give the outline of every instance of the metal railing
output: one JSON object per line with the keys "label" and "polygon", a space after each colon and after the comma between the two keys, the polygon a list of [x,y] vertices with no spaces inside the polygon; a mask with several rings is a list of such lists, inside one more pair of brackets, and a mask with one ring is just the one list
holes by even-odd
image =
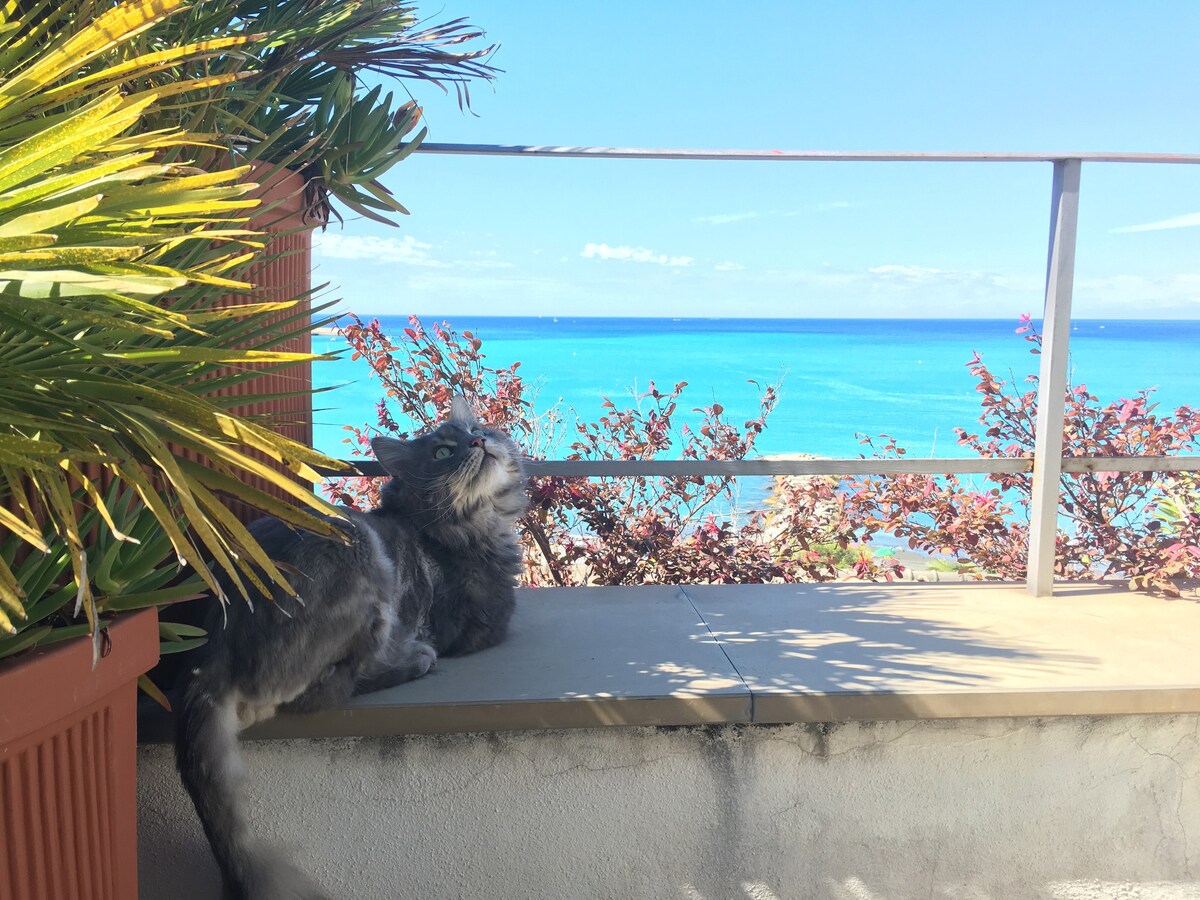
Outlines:
{"label": "metal railing", "polygon": [[[1031,596],[1052,597],[1060,480],[1063,473],[1110,471],[1200,471],[1200,456],[1142,457],[1061,457],[1081,172],[1082,163],[1177,164],[1200,165],[1200,155],[1182,154],[1114,153],[866,152],[758,150],[659,149],[426,143],[417,152],[450,155],[561,158],[789,162],[863,162],[1052,163],[1053,174],[1034,455],[1030,458],[828,459],[801,460],[621,461],[560,460],[531,462],[527,467],[531,475],[574,477],[829,475],[965,474],[1033,473],[1026,589]],[[353,461],[364,475],[384,475],[377,462]]]}

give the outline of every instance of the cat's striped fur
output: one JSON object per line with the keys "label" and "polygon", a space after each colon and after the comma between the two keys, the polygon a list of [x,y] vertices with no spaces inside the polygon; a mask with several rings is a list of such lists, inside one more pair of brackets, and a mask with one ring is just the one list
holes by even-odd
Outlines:
{"label": "cat's striped fur", "polygon": [[366,513],[345,509],[346,543],[294,530],[274,518],[262,519],[250,527],[269,557],[285,565],[298,597],[258,598],[253,607],[236,601],[212,612],[208,642],[182,686],[176,733],[176,761],[219,865],[228,900],[275,900],[324,897],[303,875],[256,841],[240,796],[245,772],[237,744],[238,731],[277,712],[312,712],[344,701],[354,694],[390,687],[425,675],[438,656],[468,653],[493,645],[504,637],[513,608],[520,553],[513,526],[527,504],[520,454],[506,434],[481,426],[460,398],[447,421],[431,432],[407,442],[379,437],[372,443],[377,458],[393,477],[382,490],[380,507]]}

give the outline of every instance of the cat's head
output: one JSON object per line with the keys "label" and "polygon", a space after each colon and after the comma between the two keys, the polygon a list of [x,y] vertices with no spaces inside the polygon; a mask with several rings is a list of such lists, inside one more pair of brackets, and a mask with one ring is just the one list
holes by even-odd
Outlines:
{"label": "cat's head", "polygon": [[377,459],[393,478],[382,491],[383,506],[400,505],[409,508],[427,505],[429,509],[466,516],[491,510],[512,518],[523,512],[527,503],[521,453],[506,433],[480,424],[464,398],[455,397],[448,418],[432,431],[409,440],[377,437],[371,443]]}

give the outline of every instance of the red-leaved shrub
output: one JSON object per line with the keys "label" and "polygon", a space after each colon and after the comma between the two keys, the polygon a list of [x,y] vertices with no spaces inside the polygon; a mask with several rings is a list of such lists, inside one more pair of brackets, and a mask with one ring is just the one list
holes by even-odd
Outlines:
{"label": "red-leaved shrub", "polygon": [[[845,577],[894,580],[904,568],[866,545],[884,532],[922,553],[949,558],[965,575],[1017,580],[1025,577],[1031,476],[998,474],[980,477],[905,475],[853,477],[842,483],[832,476],[776,478],[762,508],[741,509],[733,476],[643,477],[536,477],[531,482],[532,506],[523,523],[527,585],[825,581]],[[454,394],[466,395],[484,421],[511,434],[533,460],[563,452],[566,459],[599,460],[697,459],[738,460],[749,456],[777,401],[777,385],[762,387],[757,415],[738,426],[719,402],[691,409],[693,424],[679,422],[686,382],[662,391],[653,383],[626,409],[605,398],[594,420],[567,421],[557,408],[535,415],[533,390],[519,372],[520,362],[499,369],[488,364],[479,337],[437,323],[430,332],[414,316],[401,334],[390,338],[378,323],[354,319],[342,329],[355,357],[367,360],[383,389],[374,424],[346,427],[354,454],[364,455],[372,434],[424,430],[442,419]],[[1123,577],[1134,587],[1178,595],[1180,580],[1200,577],[1200,496],[1194,476],[1172,473],[1099,471],[1063,475],[1056,572],[1065,578]],[[1166,456],[1195,452],[1200,441],[1200,414],[1188,407],[1160,416],[1147,389],[1105,405],[1082,384],[1068,387],[1063,456]],[[968,363],[983,405],[979,432],[956,429],[960,443],[983,457],[1031,457],[1034,445],[1037,375],[1029,375],[1023,392],[994,375],[977,353]],[[326,487],[334,501],[362,508],[377,500],[378,480],[345,478]],[[861,440],[878,459],[904,456],[905,449],[886,435]],[[1042,341],[1026,315],[1017,329],[1039,354]]]}

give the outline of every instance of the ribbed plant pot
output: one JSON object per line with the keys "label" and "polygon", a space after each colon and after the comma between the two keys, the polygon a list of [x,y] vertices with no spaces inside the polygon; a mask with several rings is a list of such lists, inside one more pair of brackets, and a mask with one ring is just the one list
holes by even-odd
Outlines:
{"label": "ribbed plant pot", "polygon": [[[312,233],[321,223],[304,217],[305,178],[285,168],[258,167],[248,177],[260,186],[249,196],[262,201],[248,227],[265,235],[266,247],[262,258],[243,276],[255,286],[251,297],[262,302],[302,298],[300,306],[306,312],[311,309]],[[312,368],[308,361],[281,367],[263,367],[263,373],[216,394],[236,400],[228,408],[232,414],[253,418],[277,433],[310,447],[313,439]],[[304,353],[312,352],[311,333],[302,328],[277,344],[277,350]],[[239,477],[253,486],[280,499],[290,500],[288,493],[265,479],[243,473]],[[262,516],[259,510],[226,496],[225,504],[241,520],[247,522]],[[247,452],[268,467],[299,481],[286,467],[251,448]],[[246,295],[218,299],[217,307],[246,301]],[[292,313],[284,311],[276,317],[280,322]],[[238,397],[247,397],[246,402],[237,402]]]}
{"label": "ribbed plant pot", "polygon": [[[262,261],[254,265],[246,276],[255,285],[254,298],[261,300],[280,300],[302,297],[302,308],[311,309],[312,238],[314,229],[321,223],[304,218],[305,178],[289,170],[264,167],[254,171],[249,178],[261,184],[250,196],[263,202],[249,224],[250,228],[263,233],[267,242]],[[232,410],[241,415],[265,417],[274,431],[306,445],[312,444],[311,363],[299,363],[267,372],[238,386],[233,393],[249,395],[255,400]],[[311,352],[311,333],[303,330],[277,346],[280,351]],[[294,395],[261,400],[259,395],[274,395],[287,392]],[[272,486],[259,484],[261,488],[278,493]]]}
{"label": "ribbed plant pot", "polygon": [[92,669],[92,639],[74,639],[0,664],[0,897],[18,900],[133,900],[137,897],[136,798],[136,680],[158,661],[157,610],[151,609],[122,617],[108,628],[107,652]]}

